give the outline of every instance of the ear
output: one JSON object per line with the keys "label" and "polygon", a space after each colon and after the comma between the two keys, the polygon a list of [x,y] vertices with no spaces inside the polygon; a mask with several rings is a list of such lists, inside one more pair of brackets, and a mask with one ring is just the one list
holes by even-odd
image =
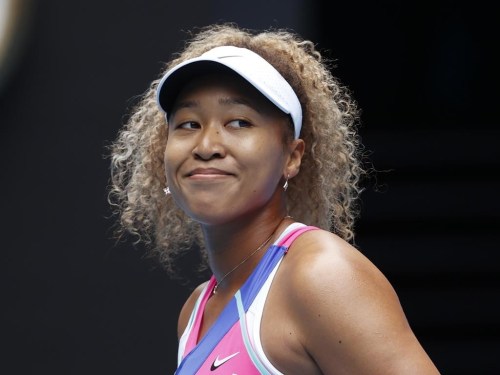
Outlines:
{"label": "ear", "polygon": [[289,155],[288,160],[285,166],[284,173],[284,178],[292,178],[296,176],[300,170],[301,162],[305,149],[305,142],[301,139],[295,139],[288,145]]}

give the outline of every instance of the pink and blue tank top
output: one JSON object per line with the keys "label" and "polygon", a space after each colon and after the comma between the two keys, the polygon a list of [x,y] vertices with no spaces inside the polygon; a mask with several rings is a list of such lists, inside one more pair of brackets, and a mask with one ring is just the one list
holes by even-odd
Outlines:
{"label": "pink and blue tank top", "polygon": [[205,306],[212,293],[216,281],[213,275],[196,302],[189,321],[179,343],[177,375],[197,375],[237,374],[242,375],[265,374],[283,374],[274,367],[265,355],[260,338],[260,323],[265,302],[274,276],[284,256],[295,239],[305,231],[318,228],[298,223],[294,223],[287,227],[274,244],[270,246],[251,275],[226,306],[216,321],[199,342],[198,338]]}

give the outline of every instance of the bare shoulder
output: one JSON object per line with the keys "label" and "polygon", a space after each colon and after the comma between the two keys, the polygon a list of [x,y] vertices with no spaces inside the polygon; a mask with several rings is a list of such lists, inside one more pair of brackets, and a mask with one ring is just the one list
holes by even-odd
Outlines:
{"label": "bare shoulder", "polygon": [[287,255],[288,267],[293,268],[293,272],[287,273],[290,282],[295,282],[303,286],[292,290],[300,294],[306,292],[316,296],[322,290],[335,290],[338,297],[352,292],[361,288],[373,288],[379,291],[394,293],[392,287],[382,273],[369,259],[353,246],[338,236],[325,230],[313,230],[305,233],[296,239],[292,245]]}
{"label": "bare shoulder", "polygon": [[[329,308],[336,307],[340,309],[348,309],[358,302],[354,296],[368,294],[371,299],[391,299],[399,306],[399,302],[393,288],[381,271],[365,256],[357,249],[335,234],[322,230],[313,230],[305,233],[296,239],[292,245],[287,255],[287,269],[292,272],[285,272],[289,285],[296,285],[298,288],[290,288],[287,292],[291,293],[290,297],[298,298],[303,302],[305,294],[313,299],[328,298]],[[308,304],[304,306],[316,306]]]}
{"label": "bare shoulder", "polygon": [[315,361],[322,373],[342,373],[397,374],[402,373],[437,374],[438,372],[413,333],[408,323],[394,288],[383,274],[370,260],[354,247],[336,235],[323,230],[308,231],[297,238],[290,248],[282,266],[284,270],[279,274],[287,288],[283,291],[288,308],[293,312],[291,316],[297,328],[302,345]]}
{"label": "bare shoulder", "polygon": [[189,321],[190,316],[193,310],[197,300],[205,287],[207,285],[208,281],[197,286],[188,298],[184,304],[180,312],[178,320],[178,328],[177,330],[178,338],[180,338],[184,331]]}

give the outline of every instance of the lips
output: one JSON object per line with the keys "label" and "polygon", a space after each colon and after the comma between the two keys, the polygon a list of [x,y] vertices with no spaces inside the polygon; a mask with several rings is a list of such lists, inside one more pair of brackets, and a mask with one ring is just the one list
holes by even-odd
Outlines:
{"label": "lips", "polygon": [[186,177],[199,177],[201,178],[206,177],[206,178],[222,176],[228,176],[233,175],[233,174],[227,171],[216,168],[196,168],[188,173]]}

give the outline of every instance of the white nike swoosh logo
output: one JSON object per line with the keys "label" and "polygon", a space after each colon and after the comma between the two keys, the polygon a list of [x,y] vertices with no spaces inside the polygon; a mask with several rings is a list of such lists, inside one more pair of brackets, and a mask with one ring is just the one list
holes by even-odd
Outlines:
{"label": "white nike swoosh logo", "polygon": [[235,353],[221,359],[219,359],[219,356],[217,356],[211,367],[211,371],[213,371],[228,361],[240,353],[238,352]]}

